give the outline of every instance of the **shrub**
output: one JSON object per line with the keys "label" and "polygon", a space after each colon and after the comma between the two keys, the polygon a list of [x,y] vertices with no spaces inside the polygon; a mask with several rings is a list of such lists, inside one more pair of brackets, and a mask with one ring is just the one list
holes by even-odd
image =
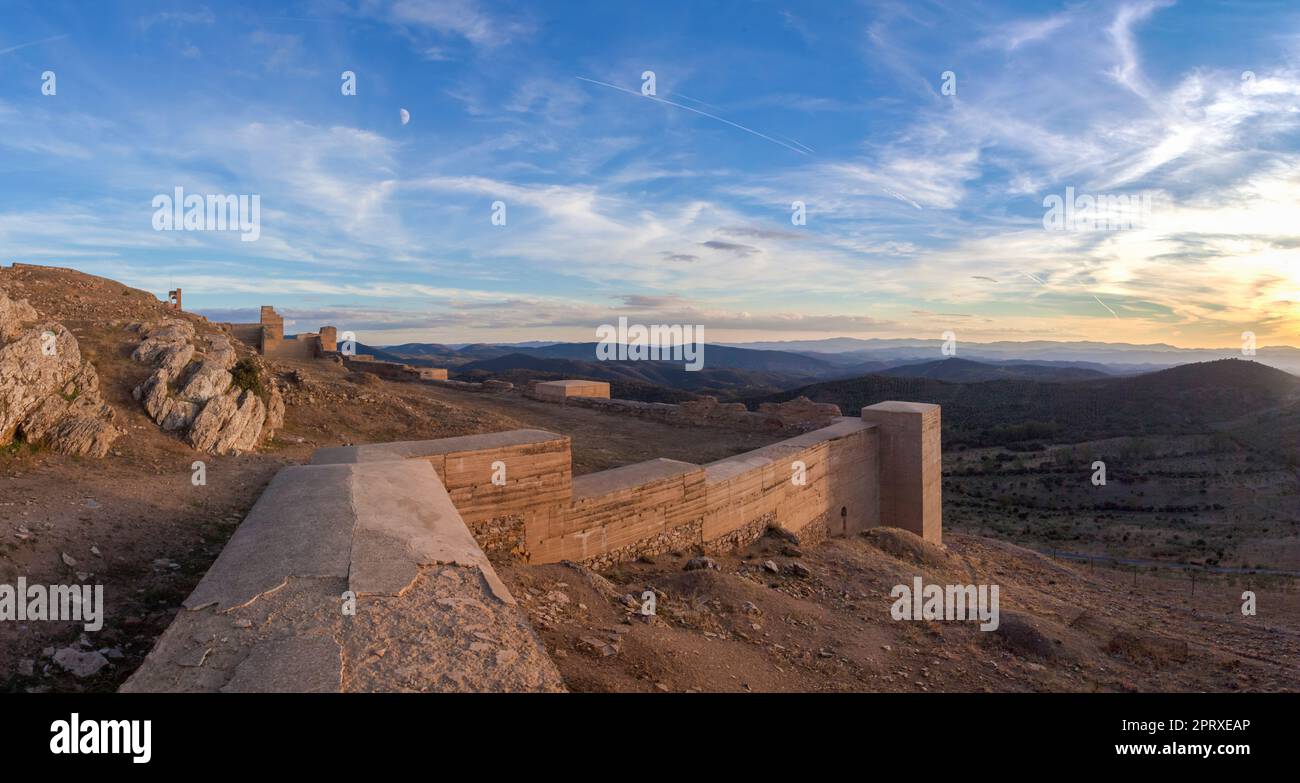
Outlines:
{"label": "shrub", "polygon": [[250,357],[239,360],[231,371],[235,386],[241,390],[250,391],[260,397],[265,397],[265,390],[263,386],[260,370],[255,360]]}

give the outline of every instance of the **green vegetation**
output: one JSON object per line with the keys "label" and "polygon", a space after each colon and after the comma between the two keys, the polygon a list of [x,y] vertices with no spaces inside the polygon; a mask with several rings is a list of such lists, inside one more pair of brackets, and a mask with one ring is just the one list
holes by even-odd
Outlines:
{"label": "green vegetation", "polygon": [[255,359],[248,357],[238,361],[231,371],[235,387],[246,391],[250,391],[259,397],[265,399],[267,395],[263,382],[260,369]]}

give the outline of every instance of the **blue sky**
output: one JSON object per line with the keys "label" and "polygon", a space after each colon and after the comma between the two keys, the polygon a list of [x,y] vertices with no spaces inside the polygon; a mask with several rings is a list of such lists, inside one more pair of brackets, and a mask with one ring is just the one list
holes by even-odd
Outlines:
{"label": "blue sky", "polygon": [[[258,304],[275,304],[299,330],[330,322],[369,343],[595,339],[595,328],[626,314],[632,322],[702,324],[710,341],[957,335],[968,340],[1088,339],[1197,346],[1235,345],[1248,329],[1265,345],[1300,341],[1300,6],[1292,2],[875,3],[871,2],[479,2],[475,0],[325,0],[296,3],[4,2],[0,40],[0,259],[69,266],[154,291],[183,286],[187,307],[223,319],[254,320]],[[250,243],[227,231],[154,231],[152,199],[177,187],[199,194],[257,194],[261,204],[260,238]],[[1085,194],[1153,196],[1141,225],[1124,231],[1048,231],[1043,198],[1069,188]],[[356,73],[357,95],[341,94],[341,72]],[[643,72],[655,72],[655,98],[641,95]],[[791,223],[794,201],[806,203],[806,225]],[[506,204],[506,225],[492,225],[494,201]],[[42,95],[43,72],[54,71],[56,94]],[[955,75],[955,94],[945,94],[943,72]]]}

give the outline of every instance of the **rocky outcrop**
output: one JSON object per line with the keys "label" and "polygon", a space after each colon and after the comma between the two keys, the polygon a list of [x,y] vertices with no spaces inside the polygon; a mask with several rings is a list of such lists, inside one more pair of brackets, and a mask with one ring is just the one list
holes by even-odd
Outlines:
{"label": "rocky outcrop", "polygon": [[143,339],[132,355],[135,360],[154,365],[153,373],[133,391],[133,396],[142,402],[146,411],[164,430],[184,432],[189,443],[198,450],[219,454],[242,453],[253,449],[283,424],[284,406],[279,389],[272,385],[265,393],[265,400],[253,389],[239,388],[231,371],[239,361],[229,336],[218,334],[203,337],[207,348],[200,353],[194,345],[199,340],[191,324],[176,319],[139,326]]}
{"label": "rocky outcrop", "polygon": [[36,323],[40,316],[25,300],[13,301],[0,291],[0,446],[18,439],[64,453],[103,457],[122,433],[113,424],[113,410],[101,399],[98,376],[93,366],[82,359],[77,339],[61,324],[54,322]]}

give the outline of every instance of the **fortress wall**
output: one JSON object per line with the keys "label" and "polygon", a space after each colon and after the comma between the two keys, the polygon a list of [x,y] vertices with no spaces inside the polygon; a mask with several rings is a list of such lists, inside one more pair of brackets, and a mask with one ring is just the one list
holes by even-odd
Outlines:
{"label": "fortress wall", "polygon": [[[708,551],[723,551],[746,545],[761,536],[768,527],[781,527],[808,541],[818,541],[828,535],[847,535],[879,525],[876,428],[857,419],[841,418],[831,426],[704,466],[662,458],[575,478],[571,504],[562,514],[551,516],[550,527],[530,526],[526,532],[530,563],[574,560],[601,567],[647,554],[651,555],[698,545]],[[795,483],[794,463],[803,462],[803,484]]]}
{"label": "fortress wall", "polygon": [[418,460],[287,467],[278,473],[137,671],[121,687],[122,692],[194,692],[563,691],[559,674],[510,594],[471,535],[430,464]]}
{"label": "fortress wall", "polygon": [[601,566],[647,554],[655,554],[684,548],[700,542],[700,527],[706,501],[703,470],[700,466],[669,459],[656,459],[580,477],[574,481],[572,502],[549,520],[549,525],[532,525],[527,532],[530,563],[543,563],[572,560]]}
{"label": "fortress wall", "polygon": [[[484,550],[526,556],[524,530],[528,525],[548,525],[550,516],[569,503],[572,487],[570,440],[566,437],[539,430],[516,430],[507,432],[421,441],[410,441],[319,449],[312,455],[312,465],[418,459],[430,463],[460,513]],[[494,475],[503,478],[503,484],[493,484]],[[493,466],[500,461],[503,472]]]}
{"label": "fortress wall", "polygon": [[931,542],[942,543],[942,510],[941,491],[942,469],[940,405],[887,401],[861,409],[863,420],[877,424],[880,430],[880,500],[882,524],[909,530]]}
{"label": "fortress wall", "polygon": [[270,335],[265,335],[262,350],[263,355],[271,358],[308,360],[316,357],[319,353],[320,341],[319,335],[312,333],[298,334],[294,338],[276,340],[270,339]]}
{"label": "fortress wall", "polygon": [[[558,673],[484,553],[485,548],[507,549],[534,564],[576,559],[598,568],[639,556],[698,546],[709,552],[743,546],[774,525],[808,542],[885,525],[907,527],[935,542],[941,537],[939,406],[890,402],[863,409],[862,419],[840,418],[825,428],[703,466],[663,458],[572,478],[569,438],[538,430],[320,449],[309,464],[279,471],[142,665],[122,687],[122,691],[562,691]],[[506,465],[505,484],[493,484],[494,462]],[[796,461],[803,463],[807,481],[794,482]]]}
{"label": "fortress wall", "polygon": [[[598,567],[649,554],[697,546],[711,552],[747,545],[773,526],[813,543],[829,535],[851,535],[882,524],[904,527],[935,541],[942,524],[939,503],[939,431],[935,406],[886,403],[864,410],[863,418],[838,417],[828,426],[759,449],[702,466],[661,458],[575,478],[571,477],[569,439],[539,430],[521,430],[480,436],[323,449],[313,455],[313,464],[416,459],[429,460],[482,546],[492,552],[508,551],[533,564],[575,559]],[[506,485],[492,484],[494,462],[506,466]]]}
{"label": "fortress wall", "polygon": [[390,380],[407,381],[447,381],[448,370],[444,368],[415,367],[400,363],[376,360],[371,355],[343,356],[344,366],[353,371],[371,373]]}
{"label": "fortress wall", "polygon": [[[707,465],[708,509],[702,533],[706,550],[720,551],[744,545],[761,536],[766,527],[774,526],[798,535],[802,541],[816,542],[829,535],[847,535],[879,525],[875,428],[852,418],[840,418],[833,425],[769,446]],[[802,463],[802,471],[796,471],[796,463]]]}
{"label": "fortress wall", "polygon": [[247,324],[243,323],[237,324],[228,324],[230,328],[232,336],[244,343],[248,346],[256,350],[260,350],[261,344],[262,328],[261,324]]}

